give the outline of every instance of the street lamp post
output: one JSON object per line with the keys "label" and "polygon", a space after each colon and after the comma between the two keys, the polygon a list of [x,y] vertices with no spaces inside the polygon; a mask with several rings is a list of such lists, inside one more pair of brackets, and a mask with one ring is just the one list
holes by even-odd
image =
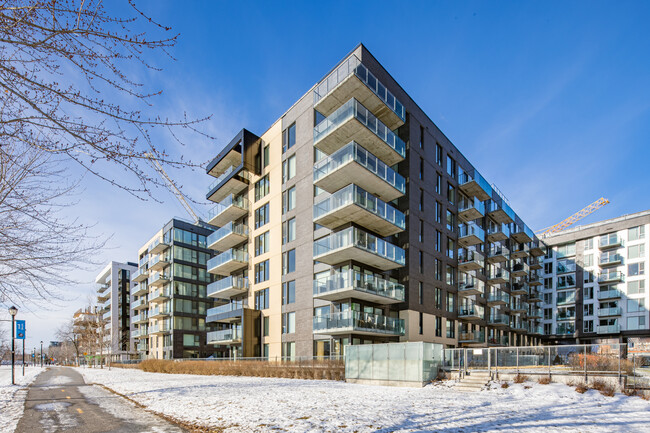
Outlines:
{"label": "street lamp post", "polygon": [[43,366],[43,341],[40,341],[41,348],[40,351],[40,363],[41,369]]}
{"label": "street lamp post", "polygon": [[11,348],[12,362],[12,385],[15,385],[14,367],[15,365],[15,317],[18,311],[18,309],[14,306],[13,306],[9,308],[9,314],[11,315],[12,321],[12,344]]}

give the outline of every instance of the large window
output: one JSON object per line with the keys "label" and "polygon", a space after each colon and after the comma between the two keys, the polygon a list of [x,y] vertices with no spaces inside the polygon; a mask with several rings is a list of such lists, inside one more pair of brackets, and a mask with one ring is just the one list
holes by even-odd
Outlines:
{"label": "large window", "polygon": [[287,334],[294,333],[295,331],[295,312],[290,312],[288,313],[283,313],[282,316],[282,332],[283,334]]}
{"label": "large window", "polygon": [[633,330],[646,329],[646,323],[645,316],[640,316],[636,317],[628,317],[627,320],[627,330]]}
{"label": "large window", "polygon": [[283,245],[287,243],[295,240],[296,236],[296,221],[295,217],[283,222],[282,228]]}
{"label": "large window", "polygon": [[628,249],[628,259],[635,259],[644,257],[645,253],[645,245],[643,244],[638,244],[640,245],[629,246]]}
{"label": "large window", "polygon": [[572,272],[576,272],[576,265],[575,260],[571,259],[566,259],[564,260],[560,260],[557,262],[557,266],[556,270],[557,274]]}
{"label": "large window", "polygon": [[255,309],[260,310],[269,309],[269,290],[270,289],[266,288],[261,290],[255,291]]}
{"label": "large window", "polygon": [[635,276],[644,275],[644,267],[645,263],[643,262],[638,262],[640,263],[629,264],[628,267],[628,276]]}
{"label": "large window", "polygon": [[290,273],[295,271],[296,263],[296,257],[295,249],[290,250],[283,253],[282,265],[283,275]]}
{"label": "large window", "polygon": [[292,156],[285,160],[282,167],[282,173],[283,183],[293,178],[296,174],[296,155],[292,155]]}
{"label": "large window", "polygon": [[269,192],[270,186],[269,175],[267,174],[262,178],[255,183],[255,202],[266,196]]}
{"label": "large window", "polygon": [[177,277],[194,280],[202,282],[211,282],[211,275],[207,273],[205,269],[192,266],[174,263],[173,268],[174,277]]}
{"label": "large window", "polygon": [[456,161],[448,155],[447,156],[447,172],[449,176],[455,179],[456,177]]}
{"label": "large window", "polygon": [[205,265],[210,257],[208,253],[201,252],[187,248],[174,245],[173,250],[173,256],[175,260],[180,260],[197,264],[201,265]]}
{"label": "large window", "polygon": [[258,283],[266,281],[269,279],[269,259],[266,260],[259,263],[255,264],[255,283]]}
{"label": "large window", "polygon": [[283,206],[283,214],[294,209],[296,204],[296,187],[294,186],[283,192],[282,196]]}
{"label": "large window", "polygon": [[256,256],[269,252],[269,230],[260,235],[255,237],[255,256]]}
{"label": "large window", "polygon": [[630,295],[641,294],[645,294],[645,280],[639,280],[635,281],[631,281],[627,283],[627,294]]}
{"label": "large window", "polygon": [[629,241],[633,241],[644,238],[645,236],[645,226],[636,226],[638,227],[633,227],[629,229],[628,230],[628,239]]}
{"label": "large window", "polygon": [[558,246],[557,249],[557,257],[559,258],[576,255],[575,254],[575,243],[570,243],[572,244],[567,244]]}
{"label": "large window", "polygon": [[177,228],[174,228],[174,242],[179,242],[195,246],[206,248],[206,236],[194,233]]}
{"label": "large window", "polygon": [[269,222],[269,203],[267,203],[260,207],[255,210],[255,228],[257,229],[263,226]]}
{"label": "large window", "polygon": [[288,128],[283,131],[283,153],[295,145],[296,141],[296,126],[295,122],[288,127]]}
{"label": "large window", "polygon": [[282,284],[282,304],[284,305],[291,304],[295,302],[295,281],[289,281]]}

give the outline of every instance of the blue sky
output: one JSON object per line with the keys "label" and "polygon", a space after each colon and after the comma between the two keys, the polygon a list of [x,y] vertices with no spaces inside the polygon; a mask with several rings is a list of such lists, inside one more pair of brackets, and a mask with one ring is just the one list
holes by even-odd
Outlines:
{"label": "blue sky", "polygon": [[[650,2],[518,2],[342,2],[186,2],[159,1],[142,3],[143,10],[181,34],[178,45],[171,51],[176,59],[152,58],[164,71],[128,70],[129,75],[165,92],[155,100],[155,109],[174,116],[186,112],[192,116],[214,115],[205,128],[217,141],[195,140],[184,148],[170,147],[171,153],[181,152],[195,161],[207,161],[243,127],[260,134],[361,41],[485,177],[499,187],[523,219],[535,230],[554,224],[604,195],[611,203],[582,221],[586,223],[649,209],[650,65]],[[94,179],[87,179],[80,203],[68,212],[96,225],[97,234],[112,235],[109,248],[98,255],[98,260],[134,260],[138,249],[153,232],[173,216],[187,217],[173,197],[161,189],[156,197],[164,203],[141,202]],[[52,330],[87,300],[100,267],[74,274],[87,283],[64,290],[70,300],[26,316],[34,328],[33,341],[54,339]],[[203,172],[171,172],[191,197],[202,202],[210,180]]]}

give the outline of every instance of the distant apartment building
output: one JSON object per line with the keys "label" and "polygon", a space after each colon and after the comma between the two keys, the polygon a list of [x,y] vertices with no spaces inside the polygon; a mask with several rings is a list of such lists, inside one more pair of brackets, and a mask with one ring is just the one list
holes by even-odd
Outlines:
{"label": "distant apartment building", "polygon": [[98,327],[99,347],[94,354],[108,357],[112,360],[128,360],[133,353],[133,343],[130,337],[130,284],[131,273],[137,269],[137,265],[131,262],[123,263],[112,261],[100,272],[95,281],[98,285],[97,291],[98,309],[98,316],[102,326]]}
{"label": "distant apartment building", "polygon": [[80,354],[94,354],[99,352],[99,339],[98,326],[101,324],[99,319],[102,314],[98,314],[98,306],[89,306],[78,310],[73,315],[73,329],[74,337],[78,346]]}
{"label": "distant apartment building", "polygon": [[206,264],[213,253],[207,247],[207,237],[212,233],[211,229],[174,218],[155,234],[138,252],[138,270],[132,274],[133,289],[131,302],[132,314],[132,337],[136,343],[137,358],[144,359],[203,358],[211,356],[215,351],[215,347],[206,343],[206,311],[214,305],[214,299],[208,297],[206,287],[213,279],[206,271]]}
{"label": "distant apartment building", "polygon": [[650,282],[648,274],[650,247],[648,239],[650,232],[650,210],[569,229],[543,239],[550,249],[544,258],[542,301],[544,334],[549,338],[549,343],[593,343],[616,342],[627,343],[650,337],[650,320],[648,309]]}
{"label": "distant apartment building", "polygon": [[345,345],[398,341],[438,342],[448,346],[476,347],[537,344],[542,337],[540,295],[543,245],[503,197],[449,140],[362,44],[358,46],[260,136],[243,129],[209,164],[206,171],[213,179],[206,198],[216,203],[207,221],[220,228],[208,237],[207,246],[216,252],[206,267],[216,278],[207,291],[219,305],[208,311],[207,321],[217,328],[208,334],[208,342],[218,348],[220,355],[277,357],[341,355]]}

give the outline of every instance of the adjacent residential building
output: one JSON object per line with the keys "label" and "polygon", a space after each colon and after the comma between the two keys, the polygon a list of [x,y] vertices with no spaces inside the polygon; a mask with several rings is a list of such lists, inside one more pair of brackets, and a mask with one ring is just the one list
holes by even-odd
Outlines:
{"label": "adjacent residential building", "polygon": [[99,346],[96,350],[95,354],[109,357],[112,361],[129,359],[133,353],[133,342],[130,337],[130,303],[131,273],[137,269],[137,265],[131,262],[123,263],[112,261],[100,272],[95,281],[98,285],[97,291],[98,309],[98,319],[100,323],[98,330]]}
{"label": "adjacent residential building", "polygon": [[427,341],[453,346],[523,345],[539,343],[542,333],[539,288],[544,247],[504,197],[449,140],[363,45],[359,45],[260,136],[244,129],[208,164],[207,173],[214,178],[206,197],[216,203],[208,222],[220,228],[208,238],[208,246],[217,254],[208,263],[208,272],[216,276],[207,293],[221,304],[209,311],[207,320],[218,328],[207,337],[221,355],[277,357],[342,355],[344,345],[399,341]]}
{"label": "adjacent residential building", "polygon": [[648,309],[650,282],[648,275],[650,245],[648,241],[650,230],[650,210],[569,229],[543,239],[550,249],[544,258],[542,302],[544,334],[549,337],[549,343],[575,343],[634,342],[643,337],[647,340],[650,335],[650,320]]}
{"label": "adjacent residential building", "polygon": [[133,328],[131,335],[136,343],[137,357],[143,359],[205,358],[211,356],[215,351],[214,346],[206,344],[206,311],[214,305],[214,300],[206,296],[207,284],[212,281],[211,275],[206,272],[206,264],[213,253],[207,247],[207,238],[213,231],[204,225],[195,224],[174,218],[155,234],[138,252],[138,268],[132,275],[133,286],[131,303]]}

